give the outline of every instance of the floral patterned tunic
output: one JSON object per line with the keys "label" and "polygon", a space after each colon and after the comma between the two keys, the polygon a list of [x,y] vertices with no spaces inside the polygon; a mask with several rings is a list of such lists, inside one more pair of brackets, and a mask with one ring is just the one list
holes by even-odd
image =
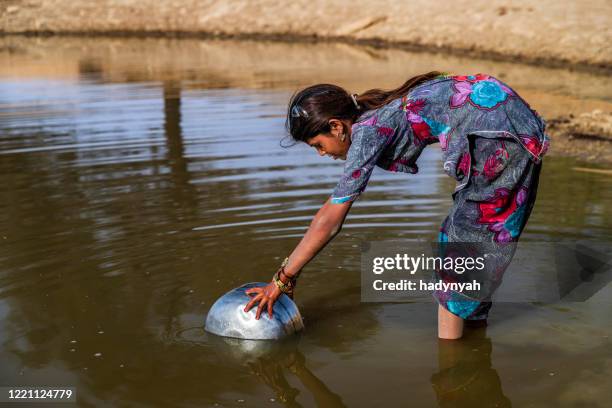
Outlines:
{"label": "floral patterned tunic", "polygon": [[[458,182],[453,195],[454,205],[441,226],[438,241],[443,242],[481,242],[504,243],[517,241],[526,223],[535,201],[542,157],[546,153],[550,140],[545,131],[546,122],[512,88],[498,79],[486,74],[463,76],[442,75],[413,87],[406,96],[397,99],[380,108],[363,113],[352,126],[351,145],[348,152],[343,175],[332,193],[331,203],[340,203],[355,200],[364,190],[375,165],[392,172],[418,173],[417,160],[425,147],[439,142],[443,153],[444,171]],[[485,319],[492,303],[464,299],[463,295],[453,292],[435,292],[436,299],[449,310],[465,319]],[[500,258],[499,272],[504,270],[511,260],[512,253]],[[501,272],[495,277],[501,280]]]}
{"label": "floral patterned tunic", "polygon": [[[441,76],[425,82],[414,88],[403,98],[399,98],[378,109],[365,112],[352,126],[351,145],[347,157],[344,174],[332,193],[332,202],[339,203],[354,200],[365,189],[373,168],[377,166],[389,171],[413,173],[418,173],[417,159],[427,145],[439,142],[443,152],[445,172],[458,181],[456,192],[466,186],[470,176],[472,158],[469,152],[469,135],[476,135],[483,138],[506,139],[517,142],[531,155],[534,162],[538,163],[547,150],[550,138],[544,133],[545,121],[510,87],[494,77],[483,74],[466,76]],[[483,170],[491,180],[500,171],[504,160],[508,159],[506,152],[500,150],[488,162]]]}

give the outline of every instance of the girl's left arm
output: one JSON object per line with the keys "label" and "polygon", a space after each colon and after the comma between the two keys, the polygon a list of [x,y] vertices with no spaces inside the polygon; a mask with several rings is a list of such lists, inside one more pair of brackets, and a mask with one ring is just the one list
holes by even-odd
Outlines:
{"label": "girl's left arm", "polygon": [[[341,203],[332,203],[331,197],[317,212],[308,229],[301,241],[290,255],[288,263],[284,268],[284,272],[287,276],[292,277],[299,273],[302,268],[306,265],[324,248],[327,243],[339,233],[346,217],[352,205],[353,201]],[[245,292],[249,295],[255,294],[243,310],[247,313],[258,301],[259,304],[256,315],[257,320],[266,306],[270,319],[272,316],[272,307],[277,298],[280,296],[281,292],[274,282],[270,282],[266,287],[251,288]]]}

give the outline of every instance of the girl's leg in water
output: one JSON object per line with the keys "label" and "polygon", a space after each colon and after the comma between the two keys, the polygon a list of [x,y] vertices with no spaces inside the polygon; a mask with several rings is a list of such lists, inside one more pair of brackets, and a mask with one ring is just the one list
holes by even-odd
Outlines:
{"label": "girl's leg in water", "polygon": [[438,337],[442,339],[447,339],[452,340],[461,338],[463,334],[464,324],[464,319],[450,312],[442,306],[438,304]]}

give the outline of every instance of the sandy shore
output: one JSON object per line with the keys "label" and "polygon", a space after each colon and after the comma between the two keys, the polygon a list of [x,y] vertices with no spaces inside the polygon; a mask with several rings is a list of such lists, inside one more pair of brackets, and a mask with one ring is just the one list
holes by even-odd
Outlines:
{"label": "sandy shore", "polygon": [[579,115],[569,114],[553,118],[548,120],[547,131],[551,135],[554,146],[551,152],[568,156],[576,157],[595,164],[605,164],[609,166],[612,162],[612,112],[607,112],[596,109],[590,112],[583,113]]}
{"label": "sandy shore", "polygon": [[239,37],[272,38],[284,40],[325,39],[404,47],[418,47],[450,53],[550,65],[571,65],[577,68],[612,70],[612,2],[605,0],[580,1],[534,0],[450,0],[434,2],[422,0],[407,2],[392,0],[367,1],[313,0],[295,0],[288,2],[265,0],[239,0],[228,2],[213,0],[107,0],[103,2],[81,2],[70,0],[7,0],[0,3],[0,31],[11,34],[148,35],[234,36]]}

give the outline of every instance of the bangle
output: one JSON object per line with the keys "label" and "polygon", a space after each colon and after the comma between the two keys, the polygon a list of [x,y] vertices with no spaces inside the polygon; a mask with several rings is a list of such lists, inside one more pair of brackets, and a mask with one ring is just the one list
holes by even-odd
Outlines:
{"label": "bangle", "polygon": [[279,269],[279,273],[280,273],[279,277],[281,275],[285,277],[286,277],[287,281],[294,281],[294,284],[297,277],[295,276],[290,276],[286,274],[284,268],[280,268],[282,269]]}
{"label": "bangle", "polygon": [[[285,273],[284,269],[289,261],[288,257],[283,260],[281,265],[274,275],[272,279],[281,292],[285,293],[291,296],[296,284],[297,276],[290,276]],[[281,280],[280,277],[281,274],[288,278],[286,283]]]}
{"label": "bangle", "polygon": [[273,280],[276,285],[279,289],[282,292],[286,294],[292,294],[293,292],[294,286],[294,282],[293,281],[289,281],[286,283],[282,282],[282,281],[279,276],[279,272],[278,271],[273,275]]}

